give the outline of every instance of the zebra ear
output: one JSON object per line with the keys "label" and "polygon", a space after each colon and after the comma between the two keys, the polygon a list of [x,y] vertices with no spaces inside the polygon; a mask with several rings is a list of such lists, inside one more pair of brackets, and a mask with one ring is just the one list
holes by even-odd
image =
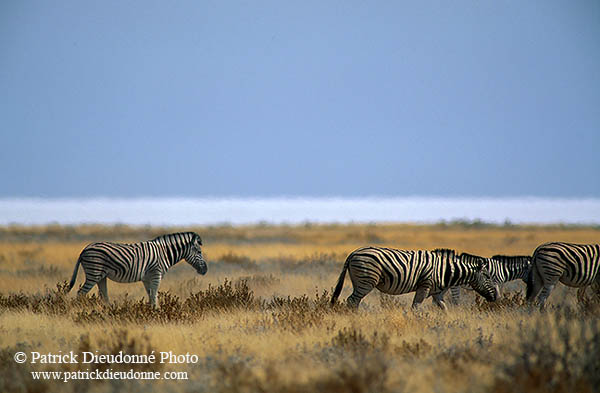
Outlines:
{"label": "zebra ear", "polygon": [[482,269],[486,266],[485,265],[484,261],[480,260],[478,260],[477,263],[477,270],[479,271],[484,270]]}

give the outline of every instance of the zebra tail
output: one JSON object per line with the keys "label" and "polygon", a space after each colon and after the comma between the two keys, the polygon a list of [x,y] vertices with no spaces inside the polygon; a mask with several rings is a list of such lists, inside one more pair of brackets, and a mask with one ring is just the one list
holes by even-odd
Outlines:
{"label": "zebra tail", "polygon": [[350,256],[346,259],[342,271],[339,277],[330,302],[332,306],[336,303],[338,298],[342,291],[345,279],[346,272],[348,268]]}
{"label": "zebra tail", "polygon": [[72,289],[75,284],[79,267],[81,262],[81,255],[80,255],[75,266],[74,270],[67,292],[68,292]]}

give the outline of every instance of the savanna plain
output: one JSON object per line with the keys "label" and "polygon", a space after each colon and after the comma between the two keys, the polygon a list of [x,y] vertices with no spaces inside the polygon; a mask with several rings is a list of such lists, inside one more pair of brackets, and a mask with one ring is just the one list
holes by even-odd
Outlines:
{"label": "savanna plain", "polygon": [[[427,299],[417,312],[410,309],[413,294],[388,297],[375,290],[364,299],[358,311],[349,311],[341,302],[333,307],[328,303],[347,254],[360,246],[373,245],[407,249],[449,248],[488,257],[496,254],[531,255],[537,245],[551,240],[593,244],[600,241],[600,227],[488,225],[480,222],[457,222],[432,225],[384,224],[269,226],[220,226],[175,228],[84,225],[86,226],[0,227],[0,392],[18,392],[332,392],[594,392],[600,388],[600,306],[590,292],[583,304],[576,301],[576,290],[559,284],[550,296],[546,311],[542,313],[524,303],[525,284],[515,281],[504,286],[501,298],[493,304],[465,290],[459,303],[444,312]],[[161,283],[158,308],[149,307],[142,283],[120,284],[108,280],[109,305],[101,302],[95,287],[86,298],[76,298],[76,290],[85,280],[81,268],[73,291],[65,291],[79,253],[87,244],[95,241],[136,242],[185,229],[201,234],[209,272],[203,277],[183,261],[170,270]],[[104,354],[175,355],[165,362],[125,363],[92,362],[87,364],[14,362],[15,353],[65,354],[70,352]],[[32,373],[43,371],[69,373],[110,369],[116,372],[156,372],[180,378],[176,380],[35,380]],[[351,282],[347,276],[341,300],[351,294]]]}

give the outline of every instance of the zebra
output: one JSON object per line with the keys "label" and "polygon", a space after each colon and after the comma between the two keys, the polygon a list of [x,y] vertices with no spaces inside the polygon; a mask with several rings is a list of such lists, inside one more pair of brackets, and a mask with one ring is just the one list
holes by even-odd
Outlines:
{"label": "zebra", "polygon": [[584,295],[585,288],[590,285],[594,288],[600,287],[600,244],[577,244],[561,242],[553,242],[543,244],[537,247],[533,255],[531,272],[528,277],[526,299],[531,305],[541,291],[538,301],[542,311],[548,297],[558,281],[568,286],[581,288],[578,291],[578,298],[581,302]]}
{"label": "zebra", "polygon": [[364,247],[356,250],[349,254],[346,260],[331,299],[331,305],[335,304],[342,290],[346,274],[348,270],[353,286],[353,292],[346,300],[348,307],[356,309],[363,298],[375,288],[384,293],[395,295],[416,291],[412,306],[415,310],[425,298],[431,295],[438,306],[443,310],[447,309],[442,297],[448,288],[455,285],[468,284],[489,301],[495,301],[497,297],[496,291],[483,261],[476,261],[464,262],[460,261],[453,250],[439,249],[433,251],[415,250],[403,250],[375,247]]}
{"label": "zebra", "polygon": [[[485,258],[466,253],[461,253],[459,257],[462,261],[474,260],[483,258],[486,262],[491,278],[496,284],[496,289],[499,296],[500,294],[500,285],[510,281],[520,279],[526,284],[528,275],[531,267],[531,256],[521,255],[523,256],[517,256],[495,255],[490,258]],[[451,299],[451,303],[457,304],[460,297],[460,286],[455,286],[450,288]]]}
{"label": "zebra", "polygon": [[99,292],[104,301],[108,302],[107,285],[107,277],[116,282],[127,283],[142,281],[148,295],[150,304],[156,306],[158,290],[161,279],[167,272],[169,268],[183,259],[193,266],[199,274],[204,275],[208,270],[201,251],[202,241],[199,235],[193,232],[183,232],[159,236],[151,240],[132,244],[126,244],[103,242],[88,244],[81,253],[77,261],[67,292],[71,290],[75,283],[80,263],[85,271],[85,282],[78,292],[78,296],[84,295],[92,289],[94,285],[98,284]]}

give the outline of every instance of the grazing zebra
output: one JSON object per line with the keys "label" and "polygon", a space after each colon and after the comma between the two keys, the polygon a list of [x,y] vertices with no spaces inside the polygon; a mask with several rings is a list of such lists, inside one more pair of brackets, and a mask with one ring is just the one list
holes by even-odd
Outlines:
{"label": "grazing zebra", "polygon": [[152,305],[156,305],[158,289],[161,280],[171,266],[184,259],[195,268],[198,273],[204,275],[207,271],[207,266],[202,256],[201,249],[202,241],[198,234],[190,232],[163,235],[151,240],[132,244],[124,244],[103,242],[90,244],[82,251],[75,266],[68,290],[70,291],[75,283],[79,267],[82,263],[86,278],[85,282],[79,290],[77,295],[84,295],[88,292],[97,284],[102,298],[108,303],[107,285],[106,281],[107,277],[116,282],[128,283],[142,281]]}
{"label": "grazing zebra", "polygon": [[[526,284],[528,275],[531,267],[531,256],[517,256],[495,255],[490,258],[482,258],[485,260],[492,280],[495,284],[499,296],[500,292],[500,285],[510,281],[520,279]],[[460,286],[450,287],[451,301],[453,304],[457,304],[460,296]],[[477,260],[483,257],[476,256],[466,253],[462,253],[459,257],[462,261]]]}
{"label": "grazing zebra", "polygon": [[531,271],[528,278],[526,298],[531,304],[542,289],[539,299],[540,309],[544,308],[545,302],[558,281],[568,286],[580,288],[578,292],[578,299],[582,298],[586,287],[591,284],[594,289],[600,287],[600,276],[599,272],[600,262],[600,244],[576,244],[560,242],[554,242],[541,245],[534,251]]}
{"label": "grazing zebra", "polygon": [[353,286],[353,292],[347,299],[348,307],[357,308],[363,297],[376,288],[385,293],[396,295],[416,291],[412,307],[417,308],[425,298],[431,295],[438,306],[445,310],[446,306],[443,300],[443,295],[450,286],[468,284],[489,301],[496,301],[497,294],[488,272],[483,261],[476,261],[464,262],[460,261],[453,250],[439,249],[434,251],[412,250],[402,250],[374,247],[365,247],[353,251],[346,260],[331,299],[331,305],[335,304],[342,290],[346,273],[348,270]]}

